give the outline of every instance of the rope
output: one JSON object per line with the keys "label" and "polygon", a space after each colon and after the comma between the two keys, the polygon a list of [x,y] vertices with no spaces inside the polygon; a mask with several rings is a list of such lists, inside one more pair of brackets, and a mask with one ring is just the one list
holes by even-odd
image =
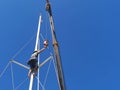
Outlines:
{"label": "rope", "polygon": [[44,81],[43,86],[45,86],[48,76],[50,70],[51,62],[53,60],[50,60],[49,64],[46,75]]}
{"label": "rope", "polygon": [[15,90],[14,85],[14,77],[12,64],[11,62],[11,72],[12,84],[13,90]]}
{"label": "rope", "polygon": [[11,58],[13,59],[26,47],[33,39],[35,36],[34,34],[31,39],[30,37],[30,39],[27,43],[23,45],[24,46],[20,48],[20,50]]}
{"label": "rope", "polygon": [[15,90],[19,89],[20,85],[21,87],[23,83],[24,84],[27,79],[28,81],[28,77],[22,81],[15,89]]}
{"label": "rope", "polygon": [[8,63],[4,69],[3,70],[1,74],[0,73],[0,78],[1,78],[7,69],[10,63],[9,61]]}

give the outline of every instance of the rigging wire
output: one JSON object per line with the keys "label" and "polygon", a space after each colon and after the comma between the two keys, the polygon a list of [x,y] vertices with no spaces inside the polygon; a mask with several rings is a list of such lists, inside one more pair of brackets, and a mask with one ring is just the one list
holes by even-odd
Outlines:
{"label": "rigging wire", "polygon": [[[55,63],[55,59],[54,55],[51,51],[49,45],[47,48],[49,52],[50,55],[53,56],[53,60],[50,61],[53,61],[53,64],[55,71],[58,83],[59,85],[59,80],[57,71]],[[42,39],[45,40],[45,39],[42,34],[40,34]],[[44,84],[43,84],[45,87],[46,80],[44,80]],[[46,77],[47,79],[47,74]],[[49,68],[48,69],[49,71]],[[48,72],[47,71],[47,73],[48,73]]]}
{"label": "rigging wire", "polygon": [[27,42],[23,45],[24,46],[19,49],[19,51],[11,58],[13,59],[20,53],[21,53],[24,48],[32,41],[35,36],[36,35],[33,35],[28,42]]}
{"label": "rigging wire", "polygon": [[[51,51],[49,47],[47,47],[48,50],[51,56],[53,56],[53,60],[50,61],[53,61],[53,64],[55,71],[58,83],[59,84],[58,74],[57,71],[55,63],[55,59],[54,55]],[[44,40],[45,39],[41,33],[42,40],[43,39]],[[46,85],[44,84],[43,84],[44,86]],[[46,83],[45,81],[44,83]]]}
{"label": "rigging wire", "polygon": [[[25,80],[22,81],[16,88],[14,84],[14,73],[13,73],[13,65],[12,65],[12,62],[10,62],[6,65],[6,67],[4,68],[3,72],[0,74],[0,78],[1,78],[7,69],[9,65],[11,63],[11,77],[12,77],[12,88],[13,88],[13,90],[17,90],[19,87],[22,86],[22,84],[24,84],[24,83],[28,79],[27,77]],[[50,60],[49,65],[47,70],[46,75],[44,80],[44,83],[42,84],[39,79],[37,78],[39,80],[39,83],[43,90],[45,90],[46,81],[47,81],[48,75],[49,74],[50,68],[52,61],[55,69],[56,75],[57,76],[57,80],[58,80],[57,70],[56,70],[55,62],[54,59],[53,60]],[[20,48],[20,50],[11,58],[14,59],[18,54],[21,53],[23,49],[32,41],[35,35],[34,36],[32,36],[32,38],[30,38],[30,40],[26,43],[23,45],[23,47]],[[46,35],[45,35],[45,38],[44,37],[42,34],[39,35],[41,36],[42,40],[45,40],[45,38],[47,38],[48,34],[47,34],[47,29],[48,28],[46,24]],[[51,55],[53,56],[53,54],[48,46],[47,48],[50,54]],[[47,23],[46,23],[47,24]]]}
{"label": "rigging wire", "polygon": [[22,81],[15,89],[16,90],[18,90],[20,86],[21,87],[28,79],[28,77]]}
{"label": "rigging wire", "polygon": [[58,83],[59,84],[60,84],[59,81],[57,70],[55,63],[54,57],[53,59],[53,64],[55,71]]}
{"label": "rigging wire", "polygon": [[45,88],[45,86],[48,76],[49,73],[52,60],[50,60],[49,64],[46,75],[44,81],[43,85]]}
{"label": "rigging wire", "polygon": [[44,38],[42,34],[41,35],[42,39],[45,40],[48,38],[48,24],[47,20],[48,22],[47,17],[48,19],[47,15],[48,16],[46,12],[45,21],[45,33]]}
{"label": "rigging wire", "polygon": [[45,21],[46,19],[45,23],[46,22],[45,26],[46,32],[45,38],[49,37],[48,36],[48,32],[47,34],[48,28],[47,17],[47,12],[46,14],[46,18]]}
{"label": "rigging wire", "polygon": [[14,76],[12,63],[11,61],[11,74],[12,82],[12,86],[13,90],[15,90],[14,80]]}
{"label": "rigging wire", "polygon": [[40,35],[43,41],[45,40],[45,39],[41,33]]}
{"label": "rigging wire", "polygon": [[[54,59],[52,60],[50,60],[48,68],[46,74],[43,85],[38,78],[37,78],[39,81],[39,83],[43,90],[45,90],[45,86],[48,76],[50,69],[51,64],[53,60],[53,63],[55,70],[57,78],[58,81],[58,77],[56,68]],[[29,78],[27,78],[24,80],[15,88],[14,81],[14,76],[12,63],[11,61],[11,72],[12,82],[12,86],[13,90],[17,90],[20,86],[23,86],[21,85],[25,83],[24,82]],[[35,35],[31,38],[30,39],[27,43],[26,42],[24,46],[20,48],[20,50],[11,58],[13,59],[20,53],[21,53],[24,48],[32,41]],[[48,34],[47,31],[48,26],[47,28],[47,21],[46,24],[46,31],[45,38],[44,37],[41,33],[40,35],[42,39],[42,40],[46,40],[44,39],[47,38]],[[1,78],[7,69],[10,63],[10,61],[6,66],[2,73],[0,74],[0,78]],[[51,56],[52,55],[53,57],[53,54],[48,46],[47,48]]]}
{"label": "rigging wire", "polygon": [[[47,48],[51,56],[53,56],[53,53],[51,51],[49,45]],[[45,40],[45,39],[41,33],[40,35],[43,41]]]}
{"label": "rigging wire", "polygon": [[5,67],[0,75],[0,78],[3,76],[7,69],[10,63],[9,61],[8,63]]}
{"label": "rigging wire", "polygon": [[45,88],[41,82],[40,81],[38,77],[35,78],[37,79],[39,83],[42,88],[42,90],[45,90]]}

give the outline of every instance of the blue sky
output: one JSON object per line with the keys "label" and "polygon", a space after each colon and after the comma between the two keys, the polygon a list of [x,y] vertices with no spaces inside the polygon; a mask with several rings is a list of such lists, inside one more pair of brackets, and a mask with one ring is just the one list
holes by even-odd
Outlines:
{"label": "blue sky", "polygon": [[[120,50],[120,41],[119,43],[120,35],[120,1],[116,0],[73,0],[51,0],[52,9],[55,25],[55,29],[60,46],[61,57],[64,74],[66,85],[67,90],[120,90],[120,56],[119,58]],[[0,73],[9,61],[19,50],[28,40],[36,34],[39,14],[42,13],[43,19],[43,23],[47,21],[47,24],[42,26],[43,33],[47,33],[45,32],[49,30],[44,30],[47,27],[49,29],[49,23],[46,19],[47,15],[45,11],[45,1],[43,0],[0,0],[0,43],[1,41],[0,48]],[[19,55],[13,58],[25,64],[27,61],[34,48],[34,39],[32,44],[31,42]],[[12,90],[11,84],[9,84],[11,79],[9,68],[5,74],[4,79],[0,79],[0,84],[3,90]],[[19,84],[22,80],[27,77],[27,71],[16,66],[14,74],[18,73],[15,79]],[[56,85],[52,85],[54,76],[49,76],[52,77],[47,80],[50,82],[46,90],[57,90],[57,87],[53,87]],[[27,90],[28,83],[26,81],[27,85],[23,85],[24,90]],[[19,82],[19,78],[24,78],[21,80]],[[8,87],[2,87],[6,85]]]}

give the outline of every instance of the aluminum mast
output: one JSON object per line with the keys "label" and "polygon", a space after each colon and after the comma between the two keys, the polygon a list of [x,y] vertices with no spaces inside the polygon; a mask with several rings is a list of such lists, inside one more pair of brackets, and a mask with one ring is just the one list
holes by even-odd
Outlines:
{"label": "aluminum mast", "polygon": [[51,6],[48,0],[46,0],[46,9],[48,13],[50,22],[51,30],[52,36],[53,46],[56,60],[56,65],[57,69],[58,79],[59,81],[58,82],[60,90],[65,90],[65,84],[63,75],[61,63],[60,58],[59,47],[57,46],[59,46],[57,41],[55,32],[54,28],[54,24],[52,15]]}
{"label": "aluminum mast", "polygon": [[[41,14],[39,18],[38,29],[36,38],[36,42],[34,51],[37,51],[39,47],[39,44],[38,46],[39,42],[40,30],[41,20],[42,22],[41,18]],[[30,76],[30,79],[29,90],[32,90],[34,77],[35,72],[32,72]],[[39,64],[39,59],[38,61],[38,66]],[[39,88],[39,82],[38,84],[38,88]],[[39,71],[39,70],[38,69],[38,71]],[[38,89],[38,90],[39,90],[40,89]]]}

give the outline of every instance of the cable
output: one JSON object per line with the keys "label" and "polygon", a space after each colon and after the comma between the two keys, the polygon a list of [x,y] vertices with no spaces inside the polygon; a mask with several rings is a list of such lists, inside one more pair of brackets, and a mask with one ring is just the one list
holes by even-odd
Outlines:
{"label": "cable", "polygon": [[50,60],[49,64],[46,75],[44,81],[43,85],[45,88],[45,86],[48,76],[50,70],[51,62],[53,60]]}
{"label": "cable", "polygon": [[11,72],[12,84],[13,90],[15,90],[14,85],[14,77],[12,64],[11,62]]}
{"label": "cable", "polygon": [[55,63],[55,60],[53,58],[53,63],[55,71],[57,78],[58,84],[60,84],[59,81],[58,75]]}
{"label": "cable", "polygon": [[30,40],[22,47],[20,49],[12,58],[13,59],[26,47],[33,39],[35,36],[34,34],[31,39],[30,37]]}
{"label": "cable", "polygon": [[39,82],[39,83],[42,88],[42,90],[45,90],[45,88],[38,78],[36,76],[36,78]]}
{"label": "cable", "polygon": [[48,32],[47,34],[48,28],[47,17],[47,12],[46,14],[46,21],[45,25],[46,23],[45,27],[46,31],[45,38],[49,37],[48,36]]}
{"label": "cable", "polygon": [[[57,71],[55,63],[55,56],[53,60],[50,61],[53,61],[53,64],[55,71],[58,83],[60,86],[60,84]],[[44,81],[43,85],[45,88],[46,81],[47,79],[50,66],[48,66],[48,70]],[[47,47],[48,51],[49,51],[50,55],[54,56],[55,55],[51,52],[50,47]],[[45,39],[42,34],[40,34],[43,41],[44,39],[45,41]]]}
{"label": "cable", "polygon": [[41,33],[40,35],[43,41],[45,41],[45,39]]}
{"label": "cable", "polygon": [[28,81],[28,77],[22,81],[15,89],[16,90],[21,86],[23,85],[21,84],[24,84],[27,79]]}
{"label": "cable", "polygon": [[7,69],[10,63],[9,61],[8,63],[4,69],[3,70],[1,74],[0,73],[0,78],[1,78]]}

